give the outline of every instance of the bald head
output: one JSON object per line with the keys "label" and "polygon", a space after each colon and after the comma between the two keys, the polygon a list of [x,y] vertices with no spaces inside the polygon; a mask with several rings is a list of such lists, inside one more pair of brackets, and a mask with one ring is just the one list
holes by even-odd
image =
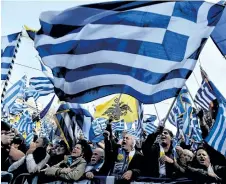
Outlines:
{"label": "bald head", "polygon": [[93,165],[97,164],[103,160],[104,160],[104,150],[100,148],[97,148],[93,150],[93,153],[91,159],[91,164]]}

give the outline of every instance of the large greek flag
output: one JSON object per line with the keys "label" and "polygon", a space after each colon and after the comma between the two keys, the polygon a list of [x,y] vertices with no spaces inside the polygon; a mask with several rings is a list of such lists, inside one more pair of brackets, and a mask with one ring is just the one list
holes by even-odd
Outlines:
{"label": "large greek flag", "polygon": [[11,66],[12,61],[15,54],[15,50],[18,42],[18,39],[20,32],[19,33],[9,34],[11,35],[3,36],[1,38],[1,80],[6,80],[8,76],[9,70]]}
{"label": "large greek flag", "polygon": [[226,104],[222,102],[219,105],[218,113],[214,124],[207,138],[205,139],[207,143],[211,146],[216,150],[223,154],[225,157],[226,155]]}
{"label": "large greek flag", "polygon": [[41,28],[35,38],[35,46],[45,65],[51,68],[54,78],[54,83],[55,91],[61,100],[79,103],[85,103],[104,96],[117,93],[125,93],[133,96],[143,103],[155,103],[172,97],[176,95],[182,87],[194,68],[199,54],[207,39],[215,27],[223,11],[223,7],[211,3],[200,1],[164,2],[146,1],[116,1],[114,2],[86,5],[68,9],[62,12],[55,11],[43,12],[40,17]]}
{"label": "large greek flag", "polygon": [[213,92],[210,86],[206,81],[205,78],[202,82],[201,86],[197,92],[197,93],[194,100],[203,110],[209,110],[209,106],[211,102],[215,99],[217,98],[215,97]]}
{"label": "large greek flag", "polygon": [[54,87],[49,79],[50,78],[44,77],[32,77],[30,80],[30,87],[36,90],[39,94],[39,96],[44,96],[48,95],[52,93],[54,93]]}
{"label": "large greek flag", "polygon": [[4,109],[8,111],[13,105],[16,99],[21,96],[24,96],[24,90],[26,83],[25,85],[26,80],[26,76],[23,76],[20,80],[16,82],[13,86],[8,89],[3,100],[2,106],[3,104],[3,109]]}

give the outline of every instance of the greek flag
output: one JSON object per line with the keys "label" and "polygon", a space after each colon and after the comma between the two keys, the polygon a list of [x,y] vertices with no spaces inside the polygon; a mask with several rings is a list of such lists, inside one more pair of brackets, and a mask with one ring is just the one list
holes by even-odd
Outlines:
{"label": "greek flag", "polygon": [[11,66],[12,60],[13,62],[13,57],[15,57],[15,50],[17,46],[18,40],[20,33],[21,32],[17,33],[11,34],[7,36],[2,36],[1,39],[1,80],[6,80],[8,76],[9,70]]}
{"label": "greek flag", "polygon": [[26,145],[29,146],[33,140],[34,136],[32,131],[31,133],[28,134],[25,140]]}
{"label": "greek flag", "polygon": [[26,85],[25,82],[26,84],[26,76],[23,76],[21,80],[17,81],[14,85],[7,90],[6,94],[2,103],[3,107],[3,109],[5,109],[9,111],[9,110],[13,105],[15,101],[18,97],[20,97],[24,95],[24,89]]}
{"label": "greek flag", "polygon": [[192,104],[189,97],[188,91],[186,87],[183,87],[182,90],[181,90],[177,100],[177,105],[181,113],[183,113],[182,118],[183,116],[183,127],[182,129],[183,133],[189,137],[191,136],[191,128],[192,112]]}
{"label": "greek flag", "polygon": [[95,135],[97,136],[101,134],[102,135],[107,126],[106,122],[108,121],[107,119],[103,118],[95,118],[97,119],[93,120],[92,125],[94,132]]}
{"label": "greek flag", "polygon": [[222,101],[219,105],[218,113],[214,124],[212,128],[209,133],[209,134],[205,140],[208,144],[216,150],[223,154],[225,157],[226,155],[226,104],[223,102]]}
{"label": "greek flag", "polygon": [[177,118],[179,115],[178,109],[176,105],[175,105],[170,112],[168,119],[168,120],[172,125],[177,126],[176,124],[177,122]]}
{"label": "greek flag", "polygon": [[143,103],[156,103],[175,96],[180,90],[191,73],[194,68],[200,52],[209,36],[214,29],[222,13],[224,8],[211,3],[200,1],[196,2],[192,1],[166,2],[145,1],[118,1],[105,3],[85,5],[78,7],[71,8],[62,12],[51,11],[41,13],[40,18],[41,28],[35,37],[35,46],[45,65],[51,69],[54,77],[54,83],[55,91],[60,100],[69,102],[84,103],[112,94],[119,93],[125,93],[134,97]]}
{"label": "greek flag", "polygon": [[44,96],[48,95],[52,93],[54,93],[54,88],[50,80],[48,79],[50,78],[44,77],[32,77],[30,80],[30,87],[36,90],[39,94],[39,96]]}
{"label": "greek flag", "polygon": [[198,119],[196,115],[197,114],[193,112],[192,115],[191,125],[192,129],[191,138],[196,142],[201,142],[203,140],[202,137],[202,133]]}
{"label": "greek flag", "polygon": [[123,120],[119,122],[116,122],[112,123],[112,131],[115,132],[117,131],[120,132],[124,131],[125,127],[125,123]]}
{"label": "greek flag", "polygon": [[25,111],[27,107],[28,109],[28,106],[23,104],[14,103],[12,107],[11,107],[9,111],[10,113],[11,114],[16,115],[24,111],[24,109]]}
{"label": "greek flag", "polygon": [[25,88],[25,100],[28,100],[28,98],[33,97],[36,102],[40,96],[39,95],[38,91],[34,90],[36,89],[31,88],[27,88],[26,90]]}
{"label": "greek flag", "polygon": [[153,133],[157,130],[157,126],[153,124],[155,123],[154,122],[151,122],[147,123],[145,127],[145,131],[146,131],[148,135]]}
{"label": "greek flag", "polygon": [[194,100],[203,110],[207,110],[207,111],[209,110],[209,106],[211,102],[215,99],[216,99],[215,95],[213,93],[212,89],[211,89],[209,84],[207,83],[205,79],[202,82],[201,86],[197,92],[197,93]]}
{"label": "greek flag", "polygon": [[15,126],[15,128],[17,128],[20,133],[26,132],[27,134],[32,132],[32,131],[34,127],[34,122],[33,124],[32,119],[29,113],[27,112],[29,111],[25,111],[21,117],[19,121]]}

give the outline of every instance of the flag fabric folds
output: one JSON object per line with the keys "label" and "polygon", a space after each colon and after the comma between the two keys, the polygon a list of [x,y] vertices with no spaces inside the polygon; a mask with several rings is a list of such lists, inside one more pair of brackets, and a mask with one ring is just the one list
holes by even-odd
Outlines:
{"label": "flag fabric folds", "polygon": [[148,135],[153,133],[157,130],[157,126],[153,123],[155,122],[148,122],[145,127],[145,131],[146,131]]}
{"label": "flag fabric folds", "polygon": [[220,20],[219,21],[214,30],[211,34],[211,37],[214,42],[219,50],[223,56],[226,56],[226,35],[224,30],[226,30],[226,9],[224,9],[223,13]]}
{"label": "flag fabric folds", "polygon": [[112,94],[119,93],[125,93],[134,97],[143,103],[156,103],[169,98],[176,96],[182,87],[194,68],[198,57],[207,39],[215,27],[223,11],[223,7],[211,3],[200,1],[157,2],[153,1],[138,1],[136,2],[126,1],[115,2],[85,5],[79,7],[71,8],[62,12],[43,12],[40,17],[41,28],[38,32],[35,38],[35,46],[45,65],[51,68],[54,78],[54,83],[55,91],[60,100],[69,102],[84,103]]}
{"label": "flag fabric folds", "polygon": [[26,88],[25,91],[25,100],[28,100],[28,98],[33,97],[36,102],[40,96],[39,95],[38,91],[32,88]]}
{"label": "flag fabric folds", "polygon": [[34,122],[33,124],[32,119],[29,113],[27,112],[29,111],[25,111],[21,117],[18,123],[15,124],[15,128],[17,128],[17,130],[21,133],[26,132],[27,134],[31,133],[34,127]]}
{"label": "flag fabric folds", "polygon": [[1,37],[1,80],[5,80],[7,79],[9,70],[13,61],[13,57],[15,57],[15,51],[19,40],[20,32],[19,33],[15,33],[10,35],[4,36]]}
{"label": "flag fabric folds", "polygon": [[8,112],[11,107],[12,107],[14,103],[17,98],[22,96],[23,98],[24,94],[24,90],[26,85],[26,76],[23,76],[23,77],[7,90],[5,96],[3,100],[3,101],[2,105],[4,110],[5,108]]}
{"label": "flag fabric folds", "polygon": [[128,95],[124,94],[120,94],[118,95],[117,95],[110,100],[104,103],[97,106],[96,105],[96,110],[94,116],[95,118],[102,117],[107,119],[111,119],[114,121],[112,122],[117,122],[123,120],[126,122],[136,122],[134,121],[138,120],[138,107],[137,100],[134,98]]}
{"label": "flag fabric folds", "polygon": [[209,110],[209,106],[211,102],[215,99],[216,99],[215,95],[214,95],[212,90],[210,86],[206,80],[207,79],[203,79],[201,86],[197,92],[197,93],[194,100],[203,110],[207,110],[207,111]]}
{"label": "flag fabric folds", "polygon": [[205,140],[208,144],[216,150],[220,152],[222,155],[226,156],[226,104],[222,102],[219,105],[218,113],[214,124],[212,128],[209,133],[209,134]]}
{"label": "flag fabric folds", "polygon": [[25,110],[27,110],[25,109],[29,107],[28,106],[24,104],[22,104],[14,103],[13,105],[9,110],[10,114],[16,115],[23,112]]}
{"label": "flag fabric folds", "polygon": [[35,39],[35,35],[37,31],[32,29],[25,25],[24,26],[25,30],[31,40],[34,40]]}
{"label": "flag fabric folds", "polygon": [[54,88],[50,80],[48,79],[50,78],[44,77],[32,77],[30,80],[30,87],[36,90],[39,94],[39,96],[46,96],[52,93],[54,93]]}
{"label": "flag fabric folds", "polygon": [[55,94],[50,101],[46,106],[40,113],[40,118],[42,119],[48,112],[52,104],[55,97]]}

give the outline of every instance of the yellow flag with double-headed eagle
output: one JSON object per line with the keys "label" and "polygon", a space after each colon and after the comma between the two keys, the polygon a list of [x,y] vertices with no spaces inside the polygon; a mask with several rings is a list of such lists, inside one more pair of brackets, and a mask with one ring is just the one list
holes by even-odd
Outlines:
{"label": "yellow flag with double-headed eagle", "polygon": [[117,122],[123,120],[128,123],[135,122],[137,119],[138,121],[138,114],[137,101],[134,97],[124,94],[119,94],[110,100],[104,103],[97,106],[96,105],[96,110],[94,114],[94,117],[97,118],[102,117],[107,119],[111,119],[114,121],[112,122]]}

